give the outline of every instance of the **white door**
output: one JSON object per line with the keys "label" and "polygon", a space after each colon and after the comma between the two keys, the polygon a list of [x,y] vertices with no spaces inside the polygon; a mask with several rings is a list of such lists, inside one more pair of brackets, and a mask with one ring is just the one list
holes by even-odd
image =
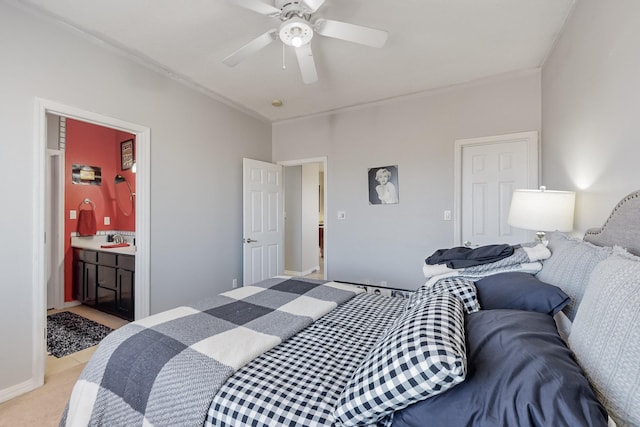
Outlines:
{"label": "white door", "polygon": [[532,232],[508,226],[507,219],[513,190],[521,188],[538,188],[538,132],[521,133],[456,141],[456,163],[460,165],[458,177],[460,202],[457,219],[459,226],[459,232],[456,237],[456,244],[475,247],[483,245],[500,243],[515,244],[532,240]]}
{"label": "white door", "polygon": [[282,166],[250,159],[243,159],[243,285],[248,285],[267,278],[283,274],[284,266],[284,210],[283,197]]}

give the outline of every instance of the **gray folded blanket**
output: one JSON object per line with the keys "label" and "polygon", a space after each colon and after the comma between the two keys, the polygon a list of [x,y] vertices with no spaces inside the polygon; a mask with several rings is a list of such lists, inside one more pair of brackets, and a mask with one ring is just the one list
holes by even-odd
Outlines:
{"label": "gray folded blanket", "polygon": [[477,248],[461,247],[456,247],[445,249],[438,249],[429,257],[424,261],[429,265],[443,264],[452,269],[463,268],[495,262],[513,255],[514,251],[514,247],[506,244],[496,244],[483,246]]}

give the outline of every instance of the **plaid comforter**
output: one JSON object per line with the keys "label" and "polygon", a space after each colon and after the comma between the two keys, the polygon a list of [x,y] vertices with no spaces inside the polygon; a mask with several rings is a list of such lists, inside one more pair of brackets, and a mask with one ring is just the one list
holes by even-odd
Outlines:
{"label": "plaid comforter", "polygon": [[331,426],[334,422],[334,408],[343,389],[358,367],[385,331],[404,310],[407,299],[368,294],[362,294],[345,303],[284,343],[257,358],[234,374],[221,388],[213,399],[204,427],[228,427],[247,426],[260,427],[283,426],[306,426],[310,427]]}
{"label": "plaid comforter", "polygon": [[332,282],[322,284],[318,282],[292,279],[270,279],[263,282],[224,293],[193,305],[180,307],[145,318],[118,329],[103,340],[74,387],[60,425],[174,426],[202,426],[213,397],[228,378],[237,370],[252,360],[295,334],[363,290]]}

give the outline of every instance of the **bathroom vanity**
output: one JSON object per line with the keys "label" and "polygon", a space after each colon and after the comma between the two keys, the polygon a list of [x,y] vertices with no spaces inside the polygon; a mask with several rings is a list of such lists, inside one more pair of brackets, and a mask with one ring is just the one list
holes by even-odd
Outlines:
{"label": "bathroom vanity", "polygon": [[134,320],[134,289],[135,255],[125,253],[121,250],[97,250],[74,247],[74,296],[78,301],[102,311],[112,314],[130,321]]}

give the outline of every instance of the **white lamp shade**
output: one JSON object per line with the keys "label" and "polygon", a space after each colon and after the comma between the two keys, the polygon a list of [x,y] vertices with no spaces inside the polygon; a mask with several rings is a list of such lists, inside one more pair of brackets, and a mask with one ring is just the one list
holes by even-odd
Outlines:
{"label": "white lamp shade", "polygon": [[558,191],[546,190],[542,186],[540,190],[532,190],[518,189],[513,192],[508,220],[508,224],[514,227],[530,230],[541,231],[560,231],[567,232],[573,230],[573,224],[575,200],[575,193],[570,191]]}

